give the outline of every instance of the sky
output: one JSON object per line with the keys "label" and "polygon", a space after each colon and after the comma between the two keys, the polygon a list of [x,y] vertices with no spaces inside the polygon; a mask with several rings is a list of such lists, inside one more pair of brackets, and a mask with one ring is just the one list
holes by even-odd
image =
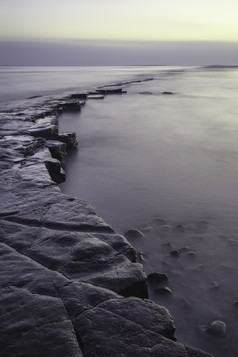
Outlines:
{"label": "sky", "polygon": [[0,65],[34,64],[39,65],[65,65],[151,64],[238,64],[238,0],[168,0],[164,1],[156,0],[123,0],[117,1],[107,0],[0,0]]}

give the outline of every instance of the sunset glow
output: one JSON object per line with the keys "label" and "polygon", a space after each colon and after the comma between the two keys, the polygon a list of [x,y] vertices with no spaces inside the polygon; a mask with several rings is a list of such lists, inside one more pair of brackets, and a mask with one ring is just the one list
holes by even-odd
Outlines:
{"label": "sunset glow", "polygon": [[213,0],[202,0],[198,2],[186,0],[170,0],[163,2],[156,0],[122,0],[118,2],[107,0],[91,0],[87,1],[75,0],[62,1],[50,0],[46,1],[30,0],[14,0],[8,1],[0,0],[1,11],[0,18],[0,35],[2,39],[93,39],[116,40],[157,41],[238,41],[238,24],[237,20],[238,4],[236,0],[219,1]]}

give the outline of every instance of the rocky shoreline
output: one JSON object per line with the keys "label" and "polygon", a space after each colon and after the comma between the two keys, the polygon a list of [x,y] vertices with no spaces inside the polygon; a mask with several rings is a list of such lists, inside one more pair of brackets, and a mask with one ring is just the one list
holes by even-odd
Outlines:
{"label": "rocky shoreline", "polygon": [[65,98],[61,98],[30,105],[25,109],[7,110],[0,114],[1,180],[1,208],[0,215],[1,245],[0,255],[1,273],[0,284],[1,288],[0,305],[1,310],[0,329],[0,356],[5,357],[41,356],[130,357],[199,357],[211,355],[176,342],[174,322],[168,311],[164,307],[157,305],[148,299],[146,277],[142,265],[136,262],[136,251],[124,237],[116,233],[95,211],[87,202],[63,194],[57,185],[66,178],[62,167],[64,156],[71,150],[77,147],[76,135],[72,133],[59,133],[57,116],[63,111],[80,111],[83,104],[80,100],[102,99],[104,95],[125,93],[122,88],[101,88],[91,93],[74,93]]}

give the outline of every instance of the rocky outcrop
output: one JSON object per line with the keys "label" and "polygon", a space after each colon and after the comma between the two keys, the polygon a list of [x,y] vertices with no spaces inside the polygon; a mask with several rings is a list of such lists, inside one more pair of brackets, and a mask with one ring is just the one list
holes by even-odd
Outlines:
{"label": "rocky outcrop", "polygon": [[192,357],[209,355],[177,343],[174,335],[175,327],[169,311],[147,299],[146,278],[141,265],[136,262],[136,253],[134,249],[124,237],[115,233],[111,226],[104,222],[87,202],[63,194],[57,185],[64,177],[62,166],[64,154],[76,146],[76,136],[71,133],[59,134],[57,124],[57,110],[74,110],[73,108],[57,101],[44,104],[44,108],[37,106],[1,114],[0,144],[1,152],[0,256],[0,357],[65,356],[106,357],[129,356],[146,357]]}

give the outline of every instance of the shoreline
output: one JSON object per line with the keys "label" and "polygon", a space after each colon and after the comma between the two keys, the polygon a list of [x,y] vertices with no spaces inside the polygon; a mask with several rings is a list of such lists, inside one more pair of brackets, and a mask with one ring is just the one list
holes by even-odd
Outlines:
{"label": "shoreline", "polygon": [[[211,355],[176,342],[174,324],[168,310],[147,299],[148,295],[146,277],[141,264],[136,262],[136,251],[124,237],[116,233],[95,211],[88,203],[62,193],[57,184],[65,180],[65,174],[62,168],[63,157],[78,145],[74,133],[58,134],[58,114],[63,111],[80,111],[83,103],[78,100],[87,100],[87,93],[82,93],[85,98],[74,92],[70,97],[52,100],[23,110],[6,113],[1,116],[1,136],[0,143],[2,152],[1,165],[2,172],[1,187],[2,202],[1,207],[1,283],[2,293],[0,305],[3,311],[3,321],[0,325],[3,337],[0,346],[5,356],[22,355],[22,349],[26,356],[55,355],[55,349],[59,356],[162,356],[178,356],[191,357]],[[88,95],[93,99],[108,94],[122,94],[122,92],[110,93],[109,88],[104,94],[101,89]]]}

